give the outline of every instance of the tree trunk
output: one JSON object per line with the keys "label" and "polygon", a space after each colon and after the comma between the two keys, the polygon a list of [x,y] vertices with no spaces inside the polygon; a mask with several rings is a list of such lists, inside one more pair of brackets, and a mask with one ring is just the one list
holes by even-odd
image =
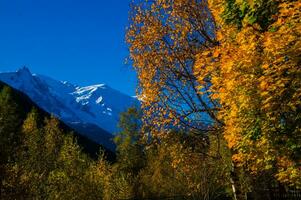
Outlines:
{"label": "tree trunk", "polygon": [[232,187],[233,194],[234,196],[234,200],[246,200],[246,195],[244,194],[240,185],[239,176],[239,169],[232,161],[232,164],[230,176],[230,180]]}

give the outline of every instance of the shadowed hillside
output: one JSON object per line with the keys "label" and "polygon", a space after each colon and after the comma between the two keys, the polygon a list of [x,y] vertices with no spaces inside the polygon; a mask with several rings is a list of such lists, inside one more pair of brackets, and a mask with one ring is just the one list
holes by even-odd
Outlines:
{"label": "shadowed hillside", "polygon": [[[111,150],[107,149],[104,147],[89,139],[81,134],[78,133],[64,123],[60,121],[60,126],[64,131],[64,133],[72,133],[74,136],[77,142],[85,153],[87,153],[90,157],[95,158],[97,158],[97,154],[99,153],[100,149],[104,150],[108,160],[114,161],[115,159],[115,155]],[[50,114],[45,111],[35,104],[28,96],[21,92],[17,90],[12,88],[6,84],[0,81],[0,90],[1,90],[6,86],[11,88],[13,92],[12,95],[14,102],[18,105],[20,117],[21,117],[22,121],[24,121],[30,111],[34,108],[35,108],[41,117],[41,118],[50,117]],[[83,132],[86,130],[82,130]]]}

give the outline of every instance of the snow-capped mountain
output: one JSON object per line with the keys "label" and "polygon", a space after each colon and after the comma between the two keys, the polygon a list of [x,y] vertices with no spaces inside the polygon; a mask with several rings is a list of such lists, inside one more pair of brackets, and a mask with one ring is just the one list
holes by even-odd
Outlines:
{"label": "snow-capped mountain", "polygon": [[[120,112],[125,111],[128,107],[140,105],[137,99],[122,93],[104,84],[93,85],[82,87],[74,85],[65,81],[58,81],[48,77],[41,75],[32,74],[28,68],[24,67],[16,72],[0,73],[0,80],[14,88],[26,94],[39,106],[46,111],[56,116],[69,125],[76,129],[81,129],[82,131],[91,127],[103,129],[113,135],[118,130],[117,126]],[[104,138],[97,135],[97,132],[89,130],[85,134],[96,142],[102,143]]]}

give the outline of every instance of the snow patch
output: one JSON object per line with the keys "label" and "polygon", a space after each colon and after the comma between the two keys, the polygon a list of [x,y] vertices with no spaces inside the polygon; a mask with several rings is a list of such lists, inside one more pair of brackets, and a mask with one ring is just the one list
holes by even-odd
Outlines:
{"label": "snow patch", "polygon": [[101,103],[103,99],[101,95],[95,102],[97,103],[95,104],[100,104]]}

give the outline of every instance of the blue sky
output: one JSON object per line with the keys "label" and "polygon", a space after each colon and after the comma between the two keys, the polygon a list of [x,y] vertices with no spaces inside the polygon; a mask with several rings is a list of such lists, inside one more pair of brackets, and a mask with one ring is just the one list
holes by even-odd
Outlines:
{"label": "blue sky", "polygon": [[34,73],[46,75],[59,80],[66,80],[82,86],[91,84],[102,83],[106,83],[112,87],[130,95],[135,95],[136,77],[135,73],[130,66],[124,64],[128,53],[127,47],[125,43],[125,29],[128,23],[128,13],[130,0],[0,0],[0,72],[7,71],[14,71],[25,65]]}

